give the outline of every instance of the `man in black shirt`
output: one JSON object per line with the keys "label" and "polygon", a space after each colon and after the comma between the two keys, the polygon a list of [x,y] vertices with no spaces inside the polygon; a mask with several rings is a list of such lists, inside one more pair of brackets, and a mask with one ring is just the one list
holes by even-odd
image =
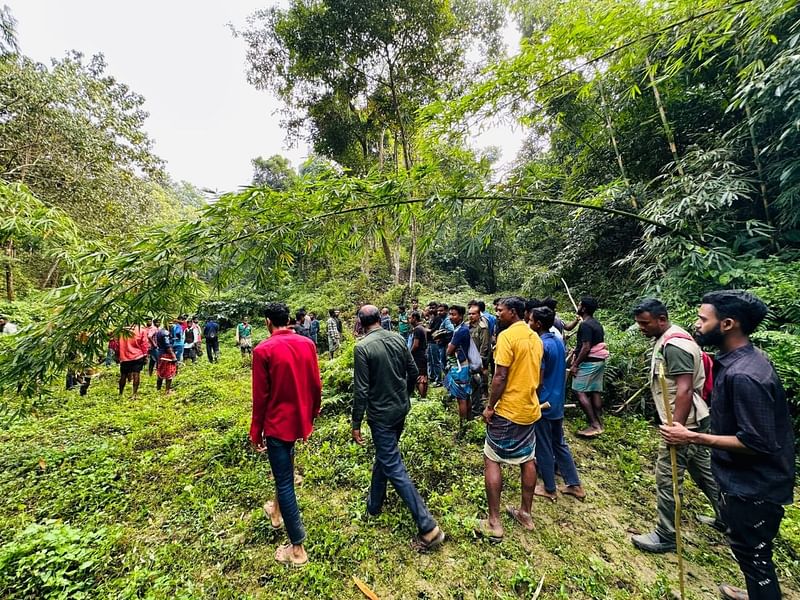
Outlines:
{"label": "man in black shirt", "polygon": [[418,311],[412,311],[409,317],[409,323],[412,329],[410,350],[415,363],[419,372],[416,382],[416,388],[421,398],[426,398],[428,385],[427,342],[426,329],[421,325],[422,317]]}
{"label": "man in black shirt", "polygon": [[704,296],[698,314],[695,337],[700,345],[716,346],[721,350],[715,359],[713,389],[711,399],[711,434],[692,431],[677,423],[670,427],[662,424],[661,432],[665,442],[673,445],[696,444],[712,447],[712,472],[720,487],[720,507],[723,518],[728,525],[731,548],[744,575],[748,593],[727,584],[720,585],[721,597],[736,600],[772,600],[782,598],[772,557],[773,541],[784,513],[783,505],[792,504],[794,477],[794,441],[785,393],[774,368],[765,356],[751,345],[749,337],[766,315],[768,309],[761,300],[744,291],[717,291]]}
{"label": "man in black shirt", "polygon": [[432,303],[430,310],[431,316],[427,334],[427,338],[429,359],[428,361],[430,385],[434,387],[441,387],[442,379],[442,348],[437,344],[432,336],[433,333],[441,329],[444,319],[444,314],[439,313],[437,303]]}
{"label": "man in black shirt", "polygon": [[580,405],[588,420],[588,427],[576,434],[583,437],[595,437],[602,433],[602,401],[604,366],[608,353],[604,341],[604,328],[593,316],[598,307],[598,302],[592,297],[587,296],[582,298],[578,307],[578,314],[581,319],[576,345],[571,358],[570,371],[573,377],[572,388],[577,394]]}

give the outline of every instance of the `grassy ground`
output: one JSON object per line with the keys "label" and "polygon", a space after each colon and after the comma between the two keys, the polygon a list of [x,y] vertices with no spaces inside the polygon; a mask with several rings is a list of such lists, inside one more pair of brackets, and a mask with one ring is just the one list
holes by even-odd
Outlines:
{"label": "grassy ground", "polygon": [[[665,599],[676,586],[676,555],[652,556],[637,552],[629,542],[630,533],[649,530],[654,516],[654,430],[641,420],[609,418],[607,435],[592,442],[570,440],[589,496],[584,504],[563,496],[556,504],[537,499],[534,506],[535,532],[526,533],[506,519],[506,539],[498,547],[473,536],[473,519],[485,512],[481,454],[482,428],[476,421],[463,442],[453,440],[457,421],[453,407],[444,405],[439,396],[415,402],[401,447],[412,476],[449,538],[441,552],[420,557],[408,545],[415,530],[410,515],[392,491],[384,514],[367,522],[363,515],[373,450],[349,443],[349,422],[340,399],[329,400],[309,444],[298,446],[297,465],[305,480],[298,493],[308,534],[309,566],[297,571],[277,565],[271,557],[283,534],[273,531],[260,506],[273,492],[267,460],[249,450],[246,434],[250,417],[249,370],[240,363],[237,351],[224,339],[222,364],[192,364],[181,371],[175,396],[156,394],[153,381],[145,375],[138,402],[116,396],[116,368],[94,381],[87,398],[60,391],[39,406],[37,414],[0,434],[0,596],[10,598],[362,598],[351,577],[363,579],[381,598],[530,598],[541,576],[545,576],[541,599],[626,598]],[[714,598],[717,580],[742,581],[721,535],[695,523],[694,515],[710,512],[698,490],[689,483],[686,496],[687,597]],[[777,555],[786,598],[800,598],[800,509],[795,505],[784,522]],[[507,468],[504,502],[519,502],[518,472]],[[568,427],[574,431],[582,424],[575,414]]]}

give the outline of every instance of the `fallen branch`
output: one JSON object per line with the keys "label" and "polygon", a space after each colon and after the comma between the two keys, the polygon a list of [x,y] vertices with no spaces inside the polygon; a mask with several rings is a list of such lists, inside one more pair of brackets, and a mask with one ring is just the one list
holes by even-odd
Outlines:
{"label": "fallen branch", "polygon": [[640,389],[632,396],[626,401],[616,409],[614,410],[614,414],[618,414],[622,412],[626,408],[647,389],[648,385],[646,385]]}

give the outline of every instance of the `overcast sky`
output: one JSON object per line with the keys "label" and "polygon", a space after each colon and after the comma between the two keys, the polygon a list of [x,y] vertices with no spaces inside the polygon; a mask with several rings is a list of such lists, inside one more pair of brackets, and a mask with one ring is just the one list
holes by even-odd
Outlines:
{"label": "overcast sky", "polygon": [[[105,0],[6,0],[18,22],[17,33],[22,53],[48,65],[51,57],[62,57],[67,50],[75,49],[87,55],[103,53],[108,64],[108,72],[146,98],[145,108],[150,114],[145,126],[155,145],[155,153],[167,161],[167,170],[175,180],[188,180],[198,186],[227,192],[250,182],[252,171],[250,160],[260,155],[284,154],[296,168],[309,153],[307,144],[288,148],[280,122],[280,102],[269,93],[258,91],[247,83],[244,46],[242,41],[233,38],[226,24],[242,25],[250,13],[273,3],[268,0],[172,0],[125,2]],[[476,140],[476,146],[498,145],[504,150],[501,162],[512,161],[520,144],[521,132],[507,127],[498,127],[482,133]],[[510,28],[506,34],[511,47],[516,47],[516,32]]]}

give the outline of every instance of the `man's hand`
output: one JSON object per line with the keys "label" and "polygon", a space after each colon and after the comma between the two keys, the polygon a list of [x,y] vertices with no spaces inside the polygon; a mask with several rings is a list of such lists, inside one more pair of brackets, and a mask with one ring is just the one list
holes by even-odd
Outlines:
{"label": "man's hand", "polygon": [[364,445],[364,442],[362,437],[360,428],[358,429],[352,429],[352,439],[359,445]]}
{"label": "man's hand", "polygon": [[569,373],[574,377],[577,375],[578,371],[578,365],[572,365],[568,370]]}
{"label": "man's hand", "polygon": [[255,447],[255,451],[260,454],[266,453],[269,451],[268,450],[267,446],[259,445]]}
{"label": "man's hand", "polygon": [[482,414],[484,422],[489,425],[491,420],[495,412],[494,406],[487,405]]}
{"label": "man's hand", "polygon": [[686,427],[679,423],[674,423],[671,426],[662,424],[659,428],[662,438],[666,444],[675,446],[684,445],[691,443],[694,432],[690,431]]}

